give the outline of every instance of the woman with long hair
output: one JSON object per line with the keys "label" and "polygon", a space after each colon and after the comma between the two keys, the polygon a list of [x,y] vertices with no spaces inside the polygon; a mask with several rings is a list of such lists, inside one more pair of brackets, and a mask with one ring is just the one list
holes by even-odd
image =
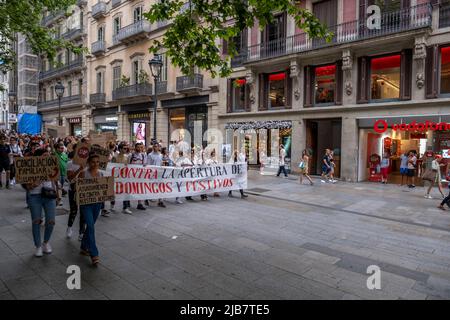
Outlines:
{"label": "woman with long hair", "polygon": [[299,180],[301,185],[303,181],[303,176],[305,176],[309,181],[311,186],[312,184],[313,186],[313,182],[310,176],[309,175],[309,152],[305,149],[304,151],[303,149],[301,160],[299,164],[300,172],[300,176]]}

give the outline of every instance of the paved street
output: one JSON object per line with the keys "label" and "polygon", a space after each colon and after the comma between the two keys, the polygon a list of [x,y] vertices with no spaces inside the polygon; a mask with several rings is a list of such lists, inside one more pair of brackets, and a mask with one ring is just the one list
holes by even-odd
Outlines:
{"label": "paved street", "polygon": [[[34,251],[29,211],[25,210],[24,193],[20,186],[0,192],[0,299],[450,299],[450,211],[443,212],[436,208],[440,199],[428,200],[423,198],[424,188],[412,190],[394,185],[359,183],[322,184],[316,178],[314,186],[300,186],[296,180],[261,175],[250,171],[249,198],[242,200],[238,197],[229,198],[224,194],[207,202],[198,201],[179,205],[170,200],[166,208],[157,208],[155,203],[146,212],[136,211],[130,216],[117,212],[108,218],[100,217],[96,225],[101,264],[97,269],[91,267],[89,259],[78,254],[79,242],[75,237],[70,240],[65,238],[67,211],[59,209],[55,231],[52,238],[53,254],[38,259],[33,256]],[[82,271],[82,290],[69,290],[66,286],[66,267],[74,264],[80,266]],[[367,277],[366,270],[369,265],[378,265],[381,270],[381,290],[369,290],[366,285]]]}

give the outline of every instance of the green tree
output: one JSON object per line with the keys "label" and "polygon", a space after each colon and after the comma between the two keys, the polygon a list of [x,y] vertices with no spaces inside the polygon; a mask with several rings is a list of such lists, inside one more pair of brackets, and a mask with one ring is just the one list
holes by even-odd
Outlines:
{"label": "green tree", "polygon": [[[230,40],[237,36],[244,29],[253,27],[255,21],[259,21],[260,28],[264,28],[268,24],[273,21],[273,12],[285,12],[294,18],[296,25],[311,37],[325,38],[329,42],[333,34],[309,11],[299,7],[299,1],[289,0],[190,0],[185,5],[185,0],[160,0],[160,2],[153,5],[143,16],[152,23],[159,21],[171,21],[172,23],[165,33],[161,41],[155,40],[150,48],[150,52],[156,53],[163,48],[171,59],[172,63],[180,68],[183,73],[190,75],[194,66],[209,71],[214,78],[218,73],[222,78],[228,76],[232,70],[229,65],[229,58],[235,56],[237,52],[234,43]],[[223,58],[217,46],[219,38],[228,41],[228,57]],[[230,25],[228,21],[235,21]]]}
{"label": "green tree", "polygon": [[11,45],[16,38],[17,33],[23,34],[27,39],[32,49],[35,54],[47,56],[50,61],[53,61],[58,51],[63,48],[69,49],[75,53],[81,53],[84,49],[75,46],[68,41],[61,39],[55,38],[56,30],[52,28],[48,28],[41,24],[43,16],[43,12],[47,11],[51,13],[56,13],[62,10],[66,16],[70,16],[72,6],[76,4],[78,0],[0,0],[0,69],[5,72],[13,67],[15,59],[15,54],[14,49]]}

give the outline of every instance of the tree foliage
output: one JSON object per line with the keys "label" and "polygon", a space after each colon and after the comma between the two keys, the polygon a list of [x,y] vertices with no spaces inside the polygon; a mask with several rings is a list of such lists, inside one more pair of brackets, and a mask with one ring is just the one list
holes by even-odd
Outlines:
{"label": "tree foliage", "polygon": [[[228,76],[232,70],[229,64],[229,59],[237,54],[234,42],[230,40],[239,35],[241,31],[254,26],[255,21],[259,21],[260,28],[264,28],[268,24],[272,22],[276,12],[285,12],[294,18],[296,26],[303,30],[311,37],[325,38],[329,41],[333,36],[311,12],[299,7],[299,1],[287,0],[190,0],[186,4],[184,0],[161,0],[150,8],[143,16],[152,23],[159,21],[171,21],[171,24],[161,40],[155,40],[150,49],[154,54],[163,48],[171,59],[172,63],[180,68],[183,73],[190,74],[195,66],[210,72],[214,78],[218,73],[222,78]],[[228,40],[228,51],[229,57],[223,57],[219,51],[218,44],[220,39]]]}
{"label": "tree foliage", "polygon": [[34,53],[47,56],[52,61],[60,49],[67,48],[75,53],[79,53],[83,50],[63,39],[59,39],[55,37],[56,29],[48,28],[41,24],[43,14],[46,10],[52,13],[56,13],[62,10],[67,17],[71,14],[70,8],[77,3],[77,0],[0,0],[0,67],[3,71],[7,71],[13,67],[15,59],[15,53],[12,44],[16,37],[17,33],[23,34],[27,39]]}

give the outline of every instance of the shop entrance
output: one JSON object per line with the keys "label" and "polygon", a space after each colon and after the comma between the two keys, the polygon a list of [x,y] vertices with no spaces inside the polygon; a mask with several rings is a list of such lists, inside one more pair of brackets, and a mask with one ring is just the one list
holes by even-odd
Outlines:
{"label": "shop entrance", "polygon": [[176,143],[183,141],[190,143],[190,148],[194,147],[197,149],[207,146],[207,141],[203,139],[204,135],[207,130],[207,124],[208,118],[207,107],[187,107],[185,108],[174,108],[169,110],[169,141]]}
{"label": "shop entrance", "polygon": [[340,163],[341,141],[342,119],[318,119],[316,120],[306,120],[306,147],[309,151],[310,155],[310,174],[315,175],[320,175],[322,171],[322,158],[327,148],[333,151],[333,157],[335,165],[335,170],[334,177],[340,177]]}

